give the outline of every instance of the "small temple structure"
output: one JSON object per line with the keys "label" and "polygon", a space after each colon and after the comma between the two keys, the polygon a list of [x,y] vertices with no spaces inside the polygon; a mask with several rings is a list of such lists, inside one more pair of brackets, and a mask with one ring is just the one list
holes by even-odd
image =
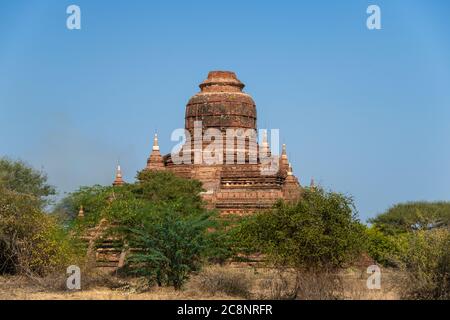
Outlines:
{"label": "small temple structure", "polygon": [[[244,148],[245,160],[240,163],[236,161],[213,164],[196,163],[193,156],[191,162],[178,164],[173,161],[171,154],[161,155],[157,135],[155,134],[152,151],[147,161],[146,170],[168,170],[181,177],[202,181],[205,191],[202,196],[210,208],[217,209],[223,214],[246,214],[271,207],[279,199],[294,201],[300,197],[302,189],[298,180],[294,175],[286,150],[286,145],[282,146],[281,156],[276,159],[279,163],[277,171],[270,174],[263,174],[263,166],[261,153],[270,154],[270,148],[267,138],[267,133],[263,131],[262,140],[256,149],[257,153],[254,157],[255,161],[251,161],[252,155],[247,143]],[[208,129],[215,129],[225,134],[228,129],[257,130],[257,118],[256,105],[251,96],[242,91],[245,86],[236,76],[234,72],[223,71],[213,71],[208,74],[207,79],[200,84],[200,92],[194,95],[187,103],[185,117],[185,131],[194,137],[196,123],[201,122],[201,132],[205,133]],[[238,146],[226,146],[223,151],[225,159],[227,152],[236,155]],[[119,185],[124,182],[119,172],[116,177],[115,185]],[[186,144],[191,143],[189,150],[193,150],[192,154],[200,148],[187,140]],[[200,153],[204,151],[208,143],[202,142]]]}
{"label": "small temple structure", "polygon": [[116,170],[116,174],[115,179],[113,183],[113,186],[120,186],[124,184],[126,182],[123,180],[122,173],[120,165],[118,165]]}
{"label": "small temple structure", "polygon": [[[206,139],[197,144],[195,139],[186,139],[181,149],[181,154],[193,154],[189,161],[177,162],[173,154],[161,155],[157,134],[154,135],[152,149],[144,170],[159,171],[169,171],[180,177],[202,181],[204,191],[201,195],[210,209],[217,209],[222,215],[231,214],[243,215],[270,208],[279,200],[294,201],[300,198],[303,190],[298,180],[294,175],[287,153],[286,145],[282,145],[281,155],[272,155],[266,131],[262,131],[261,142],[257,143],[255,134],[254,148],[252,148],[252,138],[246,136],[244,145],[237,143],[238,137],[234,137],[231,146],[227,142],[227,130],[252,132],[257,130],[257,117],[256,106],[251,96],[243,92],[244,84],[236,78],[235,73],[226,71],[211,71],[206,80],[200,84],[201,91],[193,96],[186,105],[185,126],[185,134],[195,137],[198,130],[202,136],[212,129],[218,133],[224,147],[213,152],[222,162],[214,164],[195,161],[198,155],[207,154],[211,142]],[[89,229],[84,239],[88,244],[88,254],[94,254],[97,267],[113,272],[122,267],[130,250],[127,245],[120,247],[121,240],[107,234],[109,226],[106,220],[102,219],[96,227]],[[116,170],[113,186],[119,188],[125,184],[120,164]],[[271,164],[276,163],[275,170],[267,170],[267,158],[271,158]],[[78,219],[83,219],[85,215],[84,207],[80,206]],[[232,162],[228,161],[231,154]],[[313,179],[310,186],[314,187]]]}
{"label": "small temple structure", "polygon": [[[251,96],[243,91],[244,85],[233,72],[223,71],[211,71],[206,80],[200,84],[200,91],[191,98],[186,106],[185,125],[185,135],[194,136],[194,139],[186,139],[179,153],[193,156],[179,164],[174,153],[163,155],[161,153],[157,134],[154,135],[152,149],[144,170],[159,171],[169,171],[180,177],[199,180],[203,185],[204,191],[202,196],[210,209],[217,209],[222,215],[231,214],[243,215],[270,208],[279,200],[294,201],[300,199],[303,189],[295,176],[287,154],[286,145],[282,145],[281,155],[272,154],[266,131],[262,131],[260,143],[251,137],[245,135],[245,144],[238,144],[239,136],[233,137],[231,147],[227,140],[228,130],[251,132],[257,132],[257,117],[256,106]],[[95,227],[90,229],[82,239],[88,243],[88,255],[94,255],[97,268],[113,272],[124,266],[126,257],[130,250],[127,245],[121,246],[122,240],[107,234],[109,225],[105,218]],[[224,161],[217,163],[206,163],[202,155],[207,153],[212,141],[205,139],[198,144],[195,139],[196,131],[205,136],[211,129],[218,133],[213,140],[223,140],[222,149],[214,149],[213,154]],[[125,184],[120,164],[116,170],[113,186],[119,188]],[[83,219],[85,215],[84,206],[80,206],[77,219]],[[270,168],[274,162],[276,170],[267,170],[267,158],[270,158]],[[314,180],[311,180],[311,188],[315,187]],[[200,153],[202,161],[196,161]],[[232,162],[228,161],[231,154]]]}

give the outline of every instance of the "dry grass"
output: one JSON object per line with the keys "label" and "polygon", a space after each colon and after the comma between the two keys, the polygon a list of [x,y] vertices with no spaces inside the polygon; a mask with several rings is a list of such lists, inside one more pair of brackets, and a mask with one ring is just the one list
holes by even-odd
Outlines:
{"label": "dry grass", "polygon": [[[58,285],[44,285],[23,277],[0,277],[0,299],[43,300],[171,300],[182,299],[191,300],[204,299],[208,300],[221,299],[291,299],[295,297],[299,299],[339,299],[372,300],[390,300],[399,298],[398,290],[395,284],[398,275],[392,271],[382,271],[382,290],[368,290],[366,286],[367,275],[364,270],[347,270],[337,275],[315,277],[304,275],[297,278],[297,274],[290,270],[279,271],[271,269],[261,268],[256,269],[249,266],[210,266],[191,278],[182,290],[176,291],[172,288],[148,287],[144,279],[124,279],[100,274],[87,276],[83,281],[83,291],[71,292],[64,290],[61,284],[64,277],[56,277]],[[49,278],[41,281],[50,283],[53,279]],[[300,285],[296,286],[296,279],[300,281]]]}
{"label": "dry grass", "polygon": [[248,271],[244,269],[240,270],[229,268],[225,271],[223,267],[212,266],[207,268],[189,282],[188,286],[193,290],[199,290],[212,296],[219,294],[223,294],[234,297],[246,299],[251,297],[251,292],[252,278]]}
{"label": "dry grass", "polygon": [[185,300],[208,299],[230,299],[230,297],[222,295],[206,296],[202,293],[198,293],[186,291],[176,291],[172,288],[166,288],[154,287],[142,293],[139,289],[132,285],[125,286],[120,288],[112,289],[110,287],[100,286],[93,287],[79,291],[72,292],[60,290],[49,290],[23,277],[0,277],[0,300]]}

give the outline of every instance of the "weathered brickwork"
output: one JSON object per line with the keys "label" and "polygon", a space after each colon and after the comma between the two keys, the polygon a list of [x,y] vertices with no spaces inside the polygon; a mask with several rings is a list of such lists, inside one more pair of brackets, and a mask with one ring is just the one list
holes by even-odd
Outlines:
{"label": "weathered brickwork", "polygon": [[[271,207],[278,199],[293,200],[300,198],[302,188],[297,179],[292,173],[286,153],[285,145],[279,161],[279,170],[273,175],[262,175],[259,153],[256,157],[257,161],[251,163],[248,151],[248,145],[245,146],[245,163],[223,164],[218,165],[194,164],[193,156],[190,164],[174,164],[170,154],[161,157],[157,140],[155,141],[152,152],[147,162],[147,170],[169,170],[182,177],[201,180],[205,191],[203,195],[210,208],[215,208],[224,214],[245,214]],[[257,129],[257,117],[256,106],[251,96],[243,92],[244,85],[233,72],[219,71],[209,72],[208,78],[200,84],[201,91],[192,97],[186,107],[185,128],[194,137],[194,121],[202,121],[202,132],[210,128],[214,128],[224,132],[228,129]],[[230,150],[224,138],[224,159],[227,151],[236,155],[238,150]],[[203,148],[208,144],[203,143]],[[232,148],[236,148],[233,144]]]}

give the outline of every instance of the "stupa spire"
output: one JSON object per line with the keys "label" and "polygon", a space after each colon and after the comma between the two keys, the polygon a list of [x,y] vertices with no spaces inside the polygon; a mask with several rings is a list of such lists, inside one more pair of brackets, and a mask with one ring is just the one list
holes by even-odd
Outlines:
{"label": "stupa spire", "polygon": [[82,205],[81,205],[79,209],[78,216],[78,218],[83,218],[84,216],[84,209]]}
{"label": "stupa spire", "polygon": [[158,142],[158,137],[157,133],[155,133],[154,138],[153,146],[152,151],[158,151],[160,150]]}
{"label": "stupa spire", "polygon": [[263,129],[265,130],[262,130],[262,137],[261,146],[261,150],[264,156],[270,156],[270,147],[268,141],[267,130]]}
{"label": "stupa spire", "polygon": [[117,166],[115,179],[113,183],[113,186],[120,186],[124,184],[125,183],[122,176],[122,173],[120,164]]}
{"label": "stupa spire", "polygon": [[283,144],[282,147],[282,158],[288,159],[287,158],[286,144]]}
{"label": "stupa spire", "polygon": [[283,188],[283,191],[287,199],[295,200],[299,198],[301,193],[300,185],[298,180],[294,175],[292,166],[290,162],[288,162],[286,171],[286,175],[285,184]]}
{"label": "stupa spire", "polygon": [[291,163],[289,163],[288,166],[287,174],[288,176],[292,176],[293,175],[293,171]]}
{"label": "stupa spire", "polygon": [[286,144],[283,144],[282,147],[282,151],[280,161],[279,163],[280,167],[280,172],[283,174],[288,174],[290,165],[287,154],[287,149]]}
{"label": "stupa spire", "polygon": [[158,137],[157,133],[155,133],[153,140],[153,144],[152,151],[147,161],[147,164],[146,169],[149,170],[164,170],[165,168],[163,159],[160,152]]}

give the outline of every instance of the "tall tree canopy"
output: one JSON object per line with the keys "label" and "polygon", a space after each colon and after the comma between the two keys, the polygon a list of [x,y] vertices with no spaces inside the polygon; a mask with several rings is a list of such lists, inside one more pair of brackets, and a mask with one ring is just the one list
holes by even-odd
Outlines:
{"label": "tall tree canopy", "polygon": [[369,221],[380,230],[386,234],[393,234],[421,230],[428,230],[442,227],[450,225],[450,202],[409,202],[395,205],[384,213],[377,216]]}
{"label": "tall tree canopy", "polygon": [[[198,270],[203,259],[216,258],[224,254],[219,245],[222,233],[217,232],[218,224],[215,220],[216,213],[205,209],[201,194],[203,190],[200,181],[183,179],[170,172],[161,172],[143,171],[138,173],[136,182],[117,187],[107,186],[84,187],[66,197],[58,207],[57,211],[72,219],[73,229],[83,234],[87,228],[95,226],[103,219],[107,220],[109,226],[107,232],[120,240],[122,248],[129,247],[134,248],[127,257],[127,264],[122,271],[145,276],[150,283],[157,283],[161,285],[170,285],[179,289],[189,276],[192,271]],[[81,205],[84,207],[84,219],[74,219]]]}
{"label": "tall tree canopy", "polygon": [[69,239],[53,217],[44,212],[43,208],[48,202],[48,196],[55,194],[55,189],[47,184],[47,176],[42,172],[37,171],[20,161],[13,161],[6,159],[0,159],[0,273],[11,273],[36,274],[43,275],[67,265],[68,260],[72,258],[74,253]]}
{"label": "tall tree canopy", "polygon": [[47,201],[47,197],[56,194],[55,188],[48,184],[46,174],[40,171],[35,170],[21,161],[13,161],[6,158],[0,158],[0,185],[4,188],[15,192],[34,196],[43,202]]}

